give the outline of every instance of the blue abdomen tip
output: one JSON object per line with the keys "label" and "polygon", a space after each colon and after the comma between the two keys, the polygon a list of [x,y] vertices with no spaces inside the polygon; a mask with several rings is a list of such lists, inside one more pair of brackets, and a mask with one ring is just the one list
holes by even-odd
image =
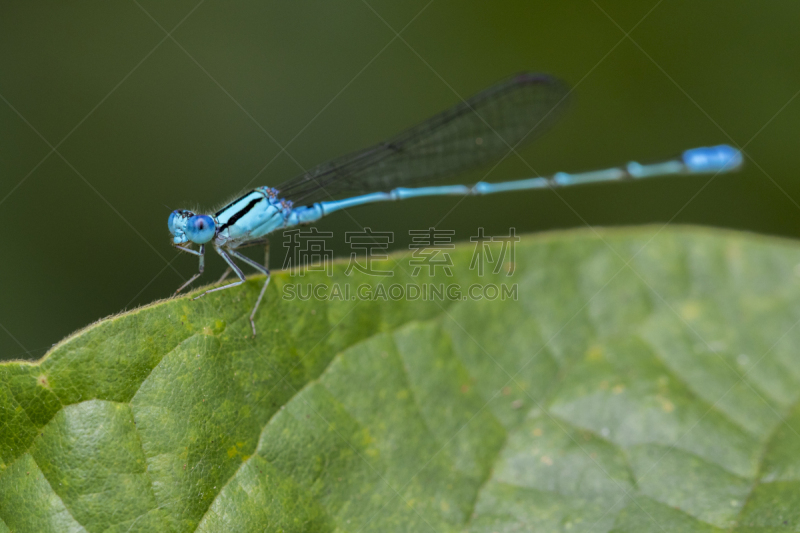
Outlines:
{"label": "blue abdomen tip", "polygon": [[726,172],[736,170],[741,167],[743,160],[741,152],[732,146],[726,145],[717,145],[719,146],[697,148],[688,150],[683,153],[682,159],[690,172]]}

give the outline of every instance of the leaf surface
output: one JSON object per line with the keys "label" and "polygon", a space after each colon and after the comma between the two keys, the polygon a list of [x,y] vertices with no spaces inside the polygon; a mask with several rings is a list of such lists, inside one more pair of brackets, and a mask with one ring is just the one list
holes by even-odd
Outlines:
{"label": "leaf surface", "polygon": [[[269,531],[296,532],[735,531],[767,532],[800,530],[800,327],[800,248],[793,243],[743,234],[686,228],[559,232],[523,239],[515,249],[514,272],[480,276],[468,268],[474,247],[465,244],[452,251],[453,275],[411,277],[407,258],[400,253],[376,268],[396,269],[392,279],[345,273],[346,264],[335,264],[333,275],[276,273],[257,318],[258,337],[250,337],[248,318],[262,278],[253,278],[242,288],[215,293],[195,302],[183,296],[98,322],[60,343],[41,361],[0,364],[0,532]],[[461,286],[463,296],[473,283],[517,286],[517,299],[285,299],[289,286],[303,296],[309,283],[330,287],[358,286],[439,284]]]}

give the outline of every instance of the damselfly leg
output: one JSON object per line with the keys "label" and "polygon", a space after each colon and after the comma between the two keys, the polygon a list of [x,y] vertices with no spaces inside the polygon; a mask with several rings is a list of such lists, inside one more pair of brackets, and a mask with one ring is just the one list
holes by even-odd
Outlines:
{"label": "damselfly leg", "polygon": [[240,268],[234,262],[230,255],[247,264],[262,273],[266,275],[266,279],[249,318],[254,337],[256,334],[256,330],[254,322],[254,318],[258,308],[262,300],[270,280],[270,272],[268,268],[269,252],[269,244],[267,239],[250,242],[243,247],[251,246],[257,244],[266,244],[266,251],[265,266],[231,248],[224,250],[219,247],[215,246],[215,250],[226,262],[231,270],[235,273],[239,280],[220,287],[213,288],[206,291],[194,298],[195,300],[209,293],[231,288],[239,285],[245,282],[245,277]]}
{"label": "damselfly leg", "polygon": [[200,245],[199,251],[194,250],[188,247],[176,245],[175,246],[178,250],[195,255],[199,257],[199,271],[188,280],[175,291],[175,295],[185,288],[198,278],[204,271],[204,245]]}
{"label": "damselfly leg", "polygon": [[267,256],[265,261],[265,265],[261,265],[257,262],[234,250],[229,250],[230,253],[239,259],[245,262],[257,270],[265,274],[266,278],[250,316],[250,322],[254,337],[256,335],[256,331],[254,322],[254,318],[258,308],[263,298],[268,285],[270,281],[270,272],[268,268],[268,245],[267,247]]}
{"label": "damselfly leg", "polygon": [[[270,245],[268,237],[263,238],[254,240],[240,245],[235,248],[240,249],[256,246],[265,245],[265,264],[268,268],[269,262]],[[215,282],[218,284],[223,282],[231,272],[231,268],[227,267],[220,278]]]}
{"label": "damselfly leg", "polygon": [[234,287],[240,285],[245,282],[245,277],[241,270],[233,261],[226,252],[222,250],[219,246],[214,246],[215,251],[221,256],[237,276],[240,280],[222,286],[207,290],[192,299],[196,300],[207,294],[218,291]]}

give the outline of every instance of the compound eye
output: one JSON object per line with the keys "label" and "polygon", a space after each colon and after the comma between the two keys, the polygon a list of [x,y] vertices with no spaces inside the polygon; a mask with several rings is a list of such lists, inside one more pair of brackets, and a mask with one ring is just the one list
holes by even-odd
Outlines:
{"label": "compound eye", "polygon": [[204,215],[194,215],[188,219],[186,226],[186,234],[189,240],[198,244],[204,244],[210,241],[214,238],[216,229],[214,221],[210,216]]}

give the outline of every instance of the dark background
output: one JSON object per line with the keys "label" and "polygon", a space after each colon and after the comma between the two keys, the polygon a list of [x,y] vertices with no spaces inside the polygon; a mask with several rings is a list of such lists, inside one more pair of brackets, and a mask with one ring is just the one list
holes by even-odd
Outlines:
{"label": "dark background", "polygon": [[[435,199],[361,208],[350,212],[360,225],[396,232],[395,249],[408,249],[408,229],[451,228],[463,240],[483,226],[488,234],[505,234],[512,225],[521,233],[572,227],[673,222],[719,226],[794,237],[800,235],[800,188],[795,165],[800,107],[800,40],[797,35],[800,6],[797,2],[689,1],[568,2],[417,0],[186,2],[134,1],[51,2],[6,0],[0,7],[0,222],[3,231],[0,267],[0,359],[37,358],[62,337],[102,317],[165,297],[196,270],[196,260],[171,249],[166,224],[171,208],[215,207],[247,186],[274,185],[317,163],[388,137],[515,72],[531,69],[556,75],[574,87],[571,109],[550,134],[519,152],[538,174],[584,170],[672,156],[687,148],[725,142],[746,147],[746,170],[732,176],[671,178],[638,183],[596,185],[559,191],[563,199],[548,191],[465,200],[439,223],[458,199]],[[359,226],[348,215],[338,213],[318,226],[335,231],[337,256],[349,253],[340,235]],[[514,157],[486,177],[490,181],[531,176],[530,168]],[[222,272],[222,261],[210,258],[206,283]],[[279,267],[285,251],[275,238],[271,266]],[[486,168],[458,179],[468,183],[483,178]]]}

